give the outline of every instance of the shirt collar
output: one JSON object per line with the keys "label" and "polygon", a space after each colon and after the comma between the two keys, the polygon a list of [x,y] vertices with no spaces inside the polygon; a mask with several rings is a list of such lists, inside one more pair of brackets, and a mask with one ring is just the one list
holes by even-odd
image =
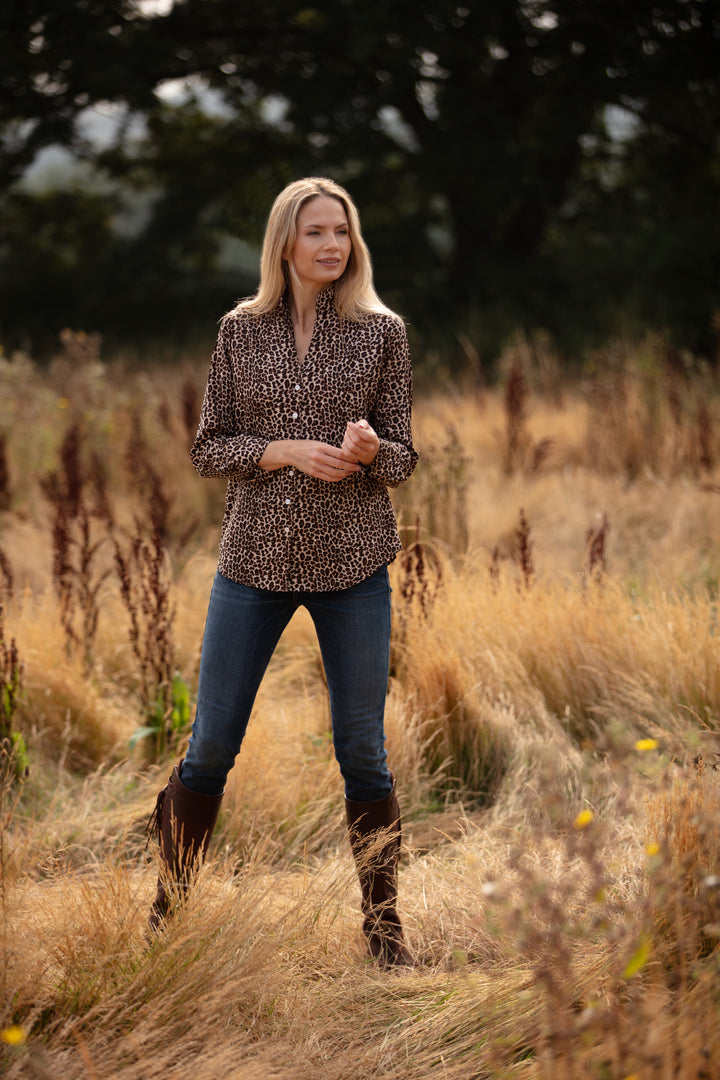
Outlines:
{"label": "shirt collar", "polygon": [[[332,282],[319,293],[316,300],[316,312],[318,313],[327,311],[332,307],[334,299],[336,283]],[[289,303],[289,287],[287,287],[282,296],[278,307],[286,309],[289,313],[290,304]]]}

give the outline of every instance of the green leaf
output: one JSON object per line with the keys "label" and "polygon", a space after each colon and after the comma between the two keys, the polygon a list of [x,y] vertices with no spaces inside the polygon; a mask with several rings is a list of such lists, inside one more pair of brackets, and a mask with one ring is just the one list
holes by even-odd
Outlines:
{"label": "green leaf", "polygon": [[190,716],[190,688],[177,672],[173,678],[172,683],[171,698],[173,707],[171,714],[171,726],[174,732],[182,732],[189,726]]}
{"label": "green leaf", "polygon": [[140,726],[134,731],[129,740],[129,745],[131,749],[140,741],[146,738],[157,736],[160,730],[158,726]]}
{"label": "green leaf", "polygon": [[623,973],[623,978],[627,980],[631,978],[645,967],[653,949],[649,937],[643,936],[638,946],[629,961]]}
{"label": "green leaf", "polygon": [[15,774],[18,778],[22,777],[29,765],[29,757],[25,740],[22,734],[18,732],[11,732],[10,737],[12,744],[12,753],[14,761]]}

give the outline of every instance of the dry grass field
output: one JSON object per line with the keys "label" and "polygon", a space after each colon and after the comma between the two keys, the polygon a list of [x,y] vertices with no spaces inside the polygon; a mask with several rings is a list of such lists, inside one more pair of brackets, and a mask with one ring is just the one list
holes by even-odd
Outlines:
{"label": "dry grass field", "polygon": [[415,428],[422,461],[409,485],[393,493],[407,549],[393,565],[394,637],[387,714],[388,749],[398,781],[404,831],[399,906],[417,965],[405,974],[383,974],[365,959],[356,879],[344,830],[342,785],[333,757],[322,671],[310,622],[301,611],[286,632],[261,690],[245,745],[233,771],[210,854],[183,911],[154,944],[144,934],[156,871],[144,824],[187,734],[222,506],[223,485],[196,477],[188,459],[207,358],[148,368],[99,356],[97,341],[67,332],[61,353],[47,370],[20,355],[0,360],[0,1073],[8,1077],[62,1080],[425,1080],[661,1080],[720,1077],[720,400],[716,376],[650,340],[631,348],[613,346],[589,360],[583,377],[565,381],[541,344],[508,349],[496,388],[442,378],[419,380]]}

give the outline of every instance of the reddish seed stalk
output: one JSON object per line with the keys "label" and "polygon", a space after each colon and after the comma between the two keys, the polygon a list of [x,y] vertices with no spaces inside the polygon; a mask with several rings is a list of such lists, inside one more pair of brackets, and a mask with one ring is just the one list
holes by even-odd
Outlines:
{"label": "reddish seed stalk", "polygon": [[520,358],[516,355],[511,366],[506,386],[504,399],[506,423],[506,439],[504,468],[507,474],[514,472],[519,463],[522,447],[525,441],[527,390],[527,385]]}
{"label": "reddish seed stalk", "polygon": [[17,706],[17,700],[21,685],[23,665],[20,660],[17,645],[14,638],[7,639],[5,634],[4,609],[0,603],[0,738],[8,738],[11,734],[13,717]]}
{"label": "reddish seed stalk", "polygon": [[0,433],[0,510],[9,510],[11,505],[11,499],[10,478],[7,449],[7,440],[4,433]]}
{"label": "reddish seed stalk", "polygon": [[589,577],[603,577],[607,569],[606,544],[609,527],[607,516],[603,514],[600,524],[595,527],[589,527],[586,534],[586,572]]}
{"label": "reddish seed stalk", "polygon": [[0,549],[0,603],[3,598],[7,600],[12,599],[14,588],[14,577],[11,565],[8,557],[1,547]]}
{"label": "reddish seed stalk", "polygon": [[[100,589],[110,573],[97,568],[97,554],[107,538],[107,528],[113,527],[113,517],[107,492],[107,483],[99,458],[93,455],[90,471],[86,471],[82,429],[76,421],[68,429],[60,449],[60,464],[58,470],[47,475],[41,482],[42,489],[53,510],[52,536],[53,540],[52,578],[59,604],[60,619],[68,654],[80,648],[86,669],[90,670],[100,614]],[[93,520],[101,520],[106,528],[97,540],[93,534]],[[95,507],[89,508],[87,490],[91,486],[95,492]]]}
{"label": "reddish seed stalk", "polygon": [[519,514],[519,525],[515,532],[516,546],[514,558],[520,570],[523,583],[526,589],[530,588],[534,574],[534,565],[532,551],[531,531],[522,508]]}

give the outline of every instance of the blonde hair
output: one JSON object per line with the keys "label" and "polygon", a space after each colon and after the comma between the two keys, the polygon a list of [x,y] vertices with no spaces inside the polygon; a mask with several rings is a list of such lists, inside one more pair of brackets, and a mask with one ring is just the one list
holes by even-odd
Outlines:
{"label": "blonde hair", "polygon": [[331,197],[342,203],[348,221],[351,250],[346,268],[335,284],[334,304],[341,317],[357,321],[372,313],[395,314],[381,302],[374,288],[371,257],[361,232],[359,215],[353,200],[344,188],[327,178],[310,177],[291,182],[276,198],[269,215],[264,238],[260,267],[260,283],[255,296],[239,302],[233,311],[260,315],[268,313],[277,307],[290,281],[289,263],[282,255],[293,247],[297,234],[297,218],[303,206],[316,197]]}

